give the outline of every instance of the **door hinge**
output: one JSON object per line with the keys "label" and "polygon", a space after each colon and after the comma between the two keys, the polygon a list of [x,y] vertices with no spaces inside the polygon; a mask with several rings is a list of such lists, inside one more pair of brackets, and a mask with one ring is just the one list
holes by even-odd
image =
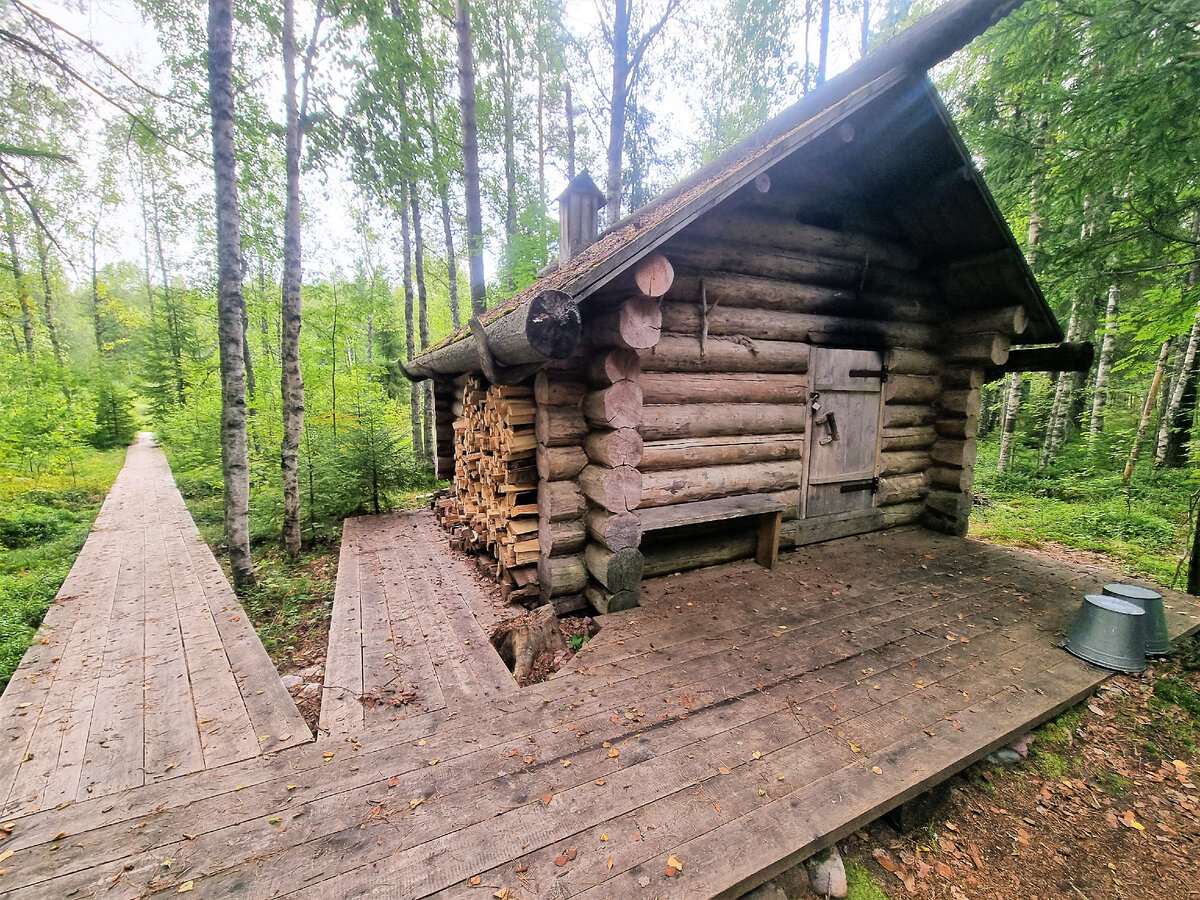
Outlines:
{"label": "door hinge", "polygon": [[879,378],[882,384],[888,382],[889,370],[888,366],[885,364],[878,369],[851,369],[848,374],[851,378]]}
{"label": "door hinge", "polygon": [[879,489],[879,478],[875,477],[869,480],[848,483],[841,485],[840,492],[844,494],[865,491],[870,491],[873,493],[877,493]]}

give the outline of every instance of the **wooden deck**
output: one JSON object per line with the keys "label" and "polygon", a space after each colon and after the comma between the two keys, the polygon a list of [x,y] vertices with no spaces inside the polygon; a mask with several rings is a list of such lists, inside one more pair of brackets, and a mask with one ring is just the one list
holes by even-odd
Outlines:
{"label": "wooden deck", "polygon": [[[541,685],[486,696],[447,686],[471,682],[442,672],[458,665],[448,639],[432,675],[423,655],[400,673],[430,699],[435,678],[445,705],[365,721],[312,744],[14,820],[0,893],[34,897],[140,897],[189,889],[194,897],[488,897],[505,886],[517,897],[672,898],[735,897],[1091,693],[1108,676],[1056,647],[1083,594],[1113,578],[1107,571],[911,529],[840,540],[782,555],[774,572],[747,562],[652,581],[644,607],[603,618],[604,629],[568,671]],[[378,568],[394,642],[407,607],[391,611],[392,584],[420,544],[416,563],[441,569],[444,583],[430,588],[444,603],[451,564],[443,540],[418,518],[353,522],[344,576]],[[1200,608],[1191,598],[1169,594],[1171,629],[1176,636],[1200,627]],[[336,661],[350,673],[381,668],[359,649]],[[382,613],[365,600],[357,606],[364,635],[380,626]],[[685,864],[675,879],[663,873],[671,853]],[[340,634],[357,634],[353,620],[337,623]]]}
{"label": "wooden deck", "polygon": [[495,699],[518,693],[518,685],[489,642],[489,633],[502,618],[480,584],[478,572],[463,556],[446,552],[445,541],[430,512],[410,512],[347,520],[344,524],[319,726],[321,731],[333,737],[358,736],[367,728],[388,730],[393,723],[417,714],[458,707],[469,701]]}
{"label": "wooden deck", "polygon": [[311,740],[311,736],[208,547],[203,543],[174,484],[162,451],[144,438],[130,448],[125,465],[98,516],[95,526],[29,650],[0,701],[0,798],[6,818],[106,795],[242,760]]}

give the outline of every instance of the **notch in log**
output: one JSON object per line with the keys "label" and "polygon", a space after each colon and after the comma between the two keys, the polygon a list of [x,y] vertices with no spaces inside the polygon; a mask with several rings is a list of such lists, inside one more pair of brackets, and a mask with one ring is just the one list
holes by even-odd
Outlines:
{"label": "notch in log", "polygon": [[994,381],[1011,372],[1084,372],[1089,371],[1093,363],[1095,353],[1094,346],[1089,342],[1065,342],[1054,346],[1012,349],[1009,353],[1008,358],[1002,365],[986,367],[984,376],[986,381]]}

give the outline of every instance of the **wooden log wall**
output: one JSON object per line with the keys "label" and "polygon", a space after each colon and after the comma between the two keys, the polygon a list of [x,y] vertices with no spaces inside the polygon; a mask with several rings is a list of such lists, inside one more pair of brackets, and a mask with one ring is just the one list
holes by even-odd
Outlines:
{"label": "wooden log wall", "polygon": [[536,419],[538,490],[538,538],[539,542],[538,579],[543,602],[583,594],[588,585],[583,553],[588,540],[584,516],[587,507],[579,487],[579,477],[588,461],[583,445],[588,430],[583,413],[583,402],[587,392],[577,361],[538,372],[534,382],[534,394],[537,407]]}
{"label": "wooden log wall", "polygon": [[[489,386],[478,376],[464,378],[459,399],[448,406],[452,416],[454,493],[435,503],[435,512],[451,534],[451,545],[472,553],[491,552],[497,563],[489,569],[501,583],[503,596],[514,601],[533,601],[539,596],[537,566],[541,553],[534,390],[528,386]],[[439,455],[439,473],[443,463]]]}

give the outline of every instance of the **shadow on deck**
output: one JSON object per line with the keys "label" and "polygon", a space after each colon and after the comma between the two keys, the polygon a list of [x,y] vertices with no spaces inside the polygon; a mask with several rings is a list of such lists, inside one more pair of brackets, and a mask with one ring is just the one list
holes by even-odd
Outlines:
{"label": "shadow on deck", "polygon": [[[544,684],[489,693],[469,687],[458,649],[470,624],[454,597],[456,562],[435,527],[419,514],[405,521],[405,546],[370,550],[374,519],[357,519],[343,559],[343,576],[378,569],[389,610],[394,592],[415,621],[400,647],[426,684],[438,683],[440,697],[379,721],[366,718],[315,744],[132,791],[113,802],[92,800],[18,820],[0,892],[117,897],[176,891],[189,882],[198,896],[423,897],[488,896],[506,886],[518,897],[734,897],[947,777],[1092,692],[1108,676],[1056,647],[1082,596],[1115,577],[1101,568],[1071,565],[1039,555],[909,529],[843,539],[782,555],[774,572],[741,562],[647,582],[643,607],[603,618],[604,629],[566,670]],[[1200,628],[1200,605],[1173,592],[1166,597],[1172,635]],[[359,622],[334,623],[346,635],[376,632],[369,592],[360,591]],[[440,575],[420,594],[405,574],[424,568]],[[669,879],[664,871],[669,854],[683,860],[683,872]],[[397,518],[378,521],[394,536]]]}

